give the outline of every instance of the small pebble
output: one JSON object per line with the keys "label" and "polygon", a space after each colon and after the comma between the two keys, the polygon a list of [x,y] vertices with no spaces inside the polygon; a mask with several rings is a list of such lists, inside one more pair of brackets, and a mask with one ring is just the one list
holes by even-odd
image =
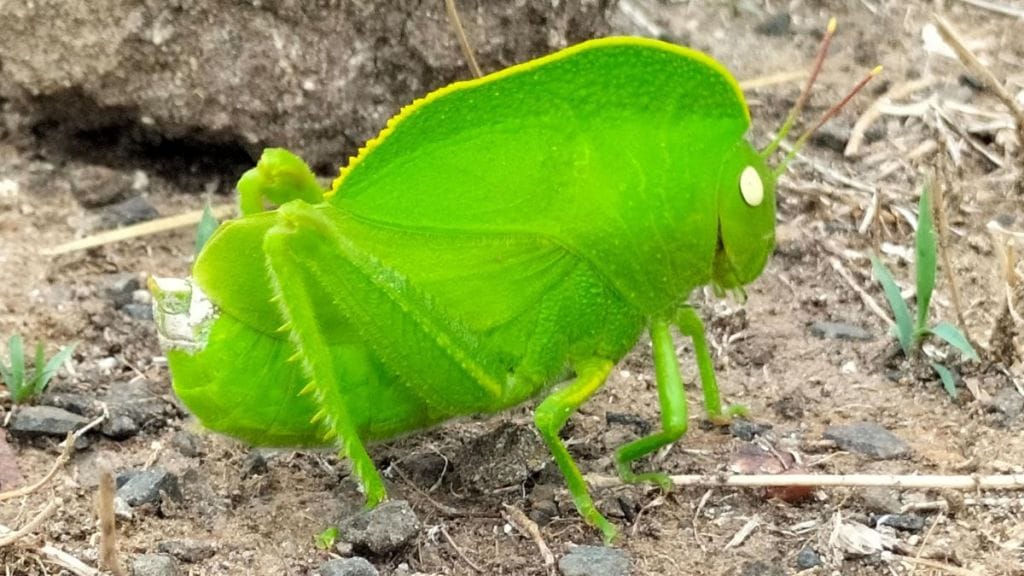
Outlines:
{"label": "small pebble", "polygon": [[879,460],[905,458],[909,456],[911,452],[910,448],[905,442],[877,423],[869,422],[861,422],[852,424],[829,426],[824,433],[825,438],[835,441],[840,448],[847,451],[854,452]]}
{"label": "small pebble", "polygon": [[989,410],[1004,415],[1006,420],[1010,421],[1015,419],[1024,413],[1024,397],[1016,389],[1005,387],[996,392],[986,406]]}
{"label": "small pebble", "polygon": [[752,441],[757,436],[771,429],[771,426],[767,424],[754,423],[744,419],[737,418],[731,421],[729,428],[731,434],[735,437],[745,441]]}
{"label": "small pebble", "polygon": [[246,455],[241,468],[241,473],[243,478],[249,478],[255,476],[266,474],[269,470],[267,460],[263,453],[257,450],[250,450]]}
{"label": "small pebble", "polygon": [[379,573],[374,566],[365,559],[361,557],[351,557],[353,558],[333,559],[320,566],[319,573],[320,576],[378,576]]}
{"label": "small pebble", "polygon": [[791,29],[792,19],[790,14],[786,12],[783,12],[773,15],[759,24],[755,28],[755,32],[762,35],[769,36],[783,36],[789,33]]}
{"label": "small pebble", "polygon": [[132,573],[136,576],[180,576],[181,574],[174,558],[161,554],[149,554],[136,557],[132,563]]}
{"label": "small pebble", "polygon": [[[160,502],[161,492],[176,500],[181,500],[182,496],[177,476],[161,468],[150,468],[152,469],[126,471],[118,476],[118,483],[117,496],[121,497],[129,505],[135,507],[143,504]],[[127,478],[122,481],[122,477]]]}
{"label": "small pebble", "polygon": [[748,562],[744,565],[739,576],[786,576],[786,572],[779,566],[769,562],[759,560]]}
{"label": "small pebble", "polygon": [[876,526],[889,526],[901,530],[912,532],[917,532],[923,529],[925,524],[925,520],[922,516],[914,514],[887,514],[877,518],[876,522]]}
{"label": "small pebble", "polygon": [[201,445],[200,440],[196,435],[184,430],[180,430],[174,434],[171,440],[171,445],[180,453],[184,456],[192,458],[200,456],[201,450]]}
{"label": "small pebble", "polygon": [[628,576],[631,570],[630,558],[627,552],[621,549],[595,546],[577,546],[558,561],[559,570],[563,576]]}
{"label": "small pebble", "polygon": [[420,523],[415,513],[405,500],[392,500],[383,503],[370,510],[363,511],[342,520],[339,524],[339,539],[351,543],[356,551],[362,553],[368,552],[378,556],[386,555],[398,550],[411,541],[420,530]]}
{"label": "small pebble", "polygon": [[160,215],[146,197],[136,196],[105,207],[94,227],[101,229],[107,229],[130,225],[156,218]]}
{"label": "small pebble", "polygon": [[822,561],[819,555],[813,548],[806,547],[799,550],[796,560],[796,564],[799,569],[804,570],[816,567],[822,564]]}
{"label": "small pebble", "polygon": [[101,165],[87,165],[71,169],[68,175],[71,190],[74,197],[83,207],[90,208],[100,207],[121,200],[132,188],[132,178],[126,174]]}
{"label": "small pebble", "polygon": [[115,273],[106,275],[102,281],[104,295],[113,303],[116,308],[120,308],[133,301],[133,293],[140,288],[140,282],[137,274],[128,272],[129,273]]}

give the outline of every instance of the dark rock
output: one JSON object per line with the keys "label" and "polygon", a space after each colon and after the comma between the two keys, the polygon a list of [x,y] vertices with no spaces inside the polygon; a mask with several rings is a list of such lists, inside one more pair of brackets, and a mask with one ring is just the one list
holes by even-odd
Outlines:
{"label": "dark rock", "polygon": [[1006,387],[999,390],[991,399],[987,404],[987,408],[991,411],[1004,415],[1008,421],[1018,418],[1024,411],[1024,396],[1012,388]]}
{"label": "dark rock", "polygon": [[154,219],[160,215],[146,197],[137,196],[118,203],[107,206],[100,215],[99,219],[93,223],[93,229],[110,229],[129,225]]}
{"label": "dark rock", "polygon": [[378,555],[386,555],[398,550],[411,541],[420,530],[420,524],[416,515],[407,502],[403,500],[392,500],[382,503],[373,509],[360,512],[341,521],[338,526],[340,540],[350,543],[357,552]]}
{"label": "dark rock", "polygon": [[808,547],[804,547],[798,552],[796,560],[796,565],[798,569],[805,570],[821,565],[822,561],[819,554],[812,548]]}
{"label": "dark rock", "polygon": [[122,414],[112,416],[103,422],[101,426],[101,430],[104,435],[115,440],[123,440],[137,435],[139,431],[139,425],[131,418]]}
{"label": "dark rock", "polygon": [[759,560],[745,563],[741,571],[739,576],[786,576],[785,570],[781,567],[775,564]]}
{"label": "dark rock", "polygon": [[454,478],[457,484],[475,492],[490,492],[497,489],[523,483],[545,467],[550,457],[548,450],[540,438],[534,426],[507,422],[501,424],[493,431],[476,438],[458,451],[453,460],[456,468]]}
{"label": "dark rock", "polygon": [[912,532],[918,532],[924,528],[925,522],[924,517],[914,514],[887,514],[877,518],[876,522],[876,526],[889,526],[901,530]]}
{"label": "dark rock", "polygon": [[90,421],[86,418],[62,409],[50,406],[27,406],[17,410],[11,420],[9,431],[13,436],[22,438],[48,436],[62,437],[82,427]]}
{"label": "dark rock", "polygon": [[196,563],[214,556],[215,552],[214,548],[210,543],[194,540],[169,540],[158,543],[157,548],[158,552],[172,556],[177,559],[187,563]]}
{"label": "dark rock", "polygon": [[729,428],[731,434],[735,437],[745,441],[752,441],[754,437],[762,434],[771,429],[771,425],[767,424],[754,423],[741,418],[731,420]]}
{"label": "dark rock", "polygon": [[180,430],[174,434],[171,440],[171,444],[178,452],[187,457],[198,457],[201,453],[201,444],[200,440],[196,435],[184,430]]}
{"label": "dark rock", "polygon": [[[141,0],[112,3],[72,2],[40,3],[21,2],[4,13],[0,50],[4,60],[0,83],[42,120],[49,120],[70,136],[106,128],[128,128],[151,138],[184,139],[215,144],[240,156],[270,145],[288,147],[315,165],[332,169],[383,128],[387,118],[405,104],[435,88],[471,77],[442,3],[411,0],[330,3],[291,1],[255,2],[179,2],[172,6]],[[491,72],[585,39],[608,35],[611,0],[524,0],[517,2],[483,2],[460,11],[473,51],[484,69]]]}
{"label": "dark rock", "polygon": [[[162,493],[175,500],[181,500],[182,496],[177,476],[161,468],[153,468],[144,470],[134,470],[126,472],[118,477],[118,483],[117,496],[121,497],[128,504],[133,507],[149,503],[160,503]],[[122,475],[127,479],[121,480]]]}
{"label": "dark rock", "polygon": [[783,12],[771,16],[767,19],[763,21],[755,27],[755,32],[762,35],[769,36],[783,36],[789,33],[791,29],[792,19],[789,13]]}
{"label": "dark rock", "polygon": [[137,273],[114,273],[106,276],[102,282],[104,295],[114,303],[115,307],[120,308],[133,301],[133,293],[141,287]]}
{"label": "dark rock", "polygon": [[180,576],[181,573],[174,558],[161,554],[149,554],[136,557],[132,563],[132,573],[136,576]]}
{"label": "dark rock", "polygon": [[587,546],[577,546],[558,561],[559,570],[563,576],[625,576],[631,573],[630,556],[625,550],[607,547]]}
{"label": "dark rock", "polygon": [[107,405],[110,418],[100,427],[103,434],[115,439],[124,439],[139,433],[143,428],[158,429],[165,425],[168,417],[174,413],[173,407],[165,398],[154,391],[150,382],[142,379],[135,379],[128,381],[114,382],[102,399]]}
{"label": "dark rock", "polygon": [[815,336],[820,338],[845,340],[852,341],[871,341],[874,337],[868,330],[856,325],[840,322],[815,322],[810,327],[810,333]]}
{"label": "dark rock", "polygon": [[241,468],[241,473],[243,478],[249,478],[254,476],[266,474],[269,470],[268,462],[264,454],[257,450],[250,450],[246,455]]}
{"label": "dark rock", "polygon": [[131,302],[121,307],[121,310],[130,317],[137,320],[148,321],[153,320],[153,315],[152,306],[147,304],[143,304],[135,302]]}
{"label": "dark rock", "polygon": [[824,433],[825,438],[835,441],[841,449],[862,454],[871,458],[879,460],[905,458],[909,456],[911,452],[910,447],[902,440],[877,423],[868,422],[829,426]]}
{"label": "dark rock", "polygon": [[630,413],[614,412],[610,411],[606,413],[606,423],[609,427],[615,425],[622,425],[632,427],[638,436],[643,436],[649,434],[651,429],[651,425],[647,420],[636,414]]}
{"label": "dark rock", "polygon": [[320,576],[378,576],[379,573],[374,566],[365,559],[360,557],[351,557],[331,560],[322,565],[318,572]]}
{"label": "dark rock", "polygon": [[100,408],[97,404],[94,397],[75,393],[45,393],[39,403],[43,405],[56,407],[89,419],[97,417],[100,413]]}
{"label": "dark rock", "polygon": [[409,479],[412,483],[421,488],[428,489],[440,480],[451,468],[445,457],[435,452],[418,452],[404,457],[396,464]]}
{"label": "dark rock", "polygon": [[88,208],[95,208],[107,205],[124,199],[132,190],[132,177],[126,173],[98,165],[86,165],[72,169],[68,175],[72,193],[81,206]]}

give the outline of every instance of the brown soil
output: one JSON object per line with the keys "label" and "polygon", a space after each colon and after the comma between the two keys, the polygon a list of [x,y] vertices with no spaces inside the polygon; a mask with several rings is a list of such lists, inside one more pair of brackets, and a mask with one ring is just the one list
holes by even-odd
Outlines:
{"label": "brown soil", "polygon": [[[825,473],[929,474],[1024,473],[1024,416],[1001,413],[989,399],[1024,386],[1021,339],[997,349],[989,344],[1005,300],[999,247],[985,225],[996,218],[1012,229],[1024,230],[1024,186],[1009,114],[956,60],[925,51],[921,35],[933,3],[863,1],[835,9],[841,26],[811,111],[820,112],[872,65],[885,64],[885,75],[825,132],[845,142],[850,125],[886,90],[926,76],[937,83],[900,99],[873,123],[859,157],[843,158],[825,137],[815,140],[781,182],[777,252],[743,305],[694,294],[708,325],[724,397],[749,406],[751,420],[773,426],[755,442],[797,454],[807,471]],[[308,574],[331,556],[313,545],[315,535],[362,503],[344,462],[326,452],[281,452],[270,458],[267,473],[243,476],[248,447],[199,430],[183,416],[148,427],[141,435],[119,442],[98,437],[46,487],[31,496],[0,503],[0,525],[19,527],[53,497],[62,505],[34,534],[0,551],[7,574],[64,574],[38,551],[49,543],[95,567],[93,496],[102,462],[119,471],[156,463],[180,475],[186,500],[144,510],[119,526],[123,557],[154,552],[161,541],[190,538],[211,542],[215,555],[184,567],[188,574]],[[948,509],[924,508],[925,529],[894,534],[906,548],[902,554],[930,561],[930,567],[886,553],[846,559],[828,541],[836,516],[869,522],[879,495],[852,489],[818,490],[805,502],[790,504],[753,490],[684,488],[665,496],[654,488],[595,490],[600,507],[623,528],[619,545],[631,554],[634,574],[792,574],[797,553],[807,545],[819,551],[827,565],[808,574],[1024,574],[1024,500],[1019,493],[958,494],[922,490],[891,493],[901,505],[946,502]],[[74,357],[75,375],[59,377],[53,389],[99,395],[114,381],[145,377],[172,395],[153,326],[119,312],[102,292],[104,275],[114,272],[183,276],[189,271],[194,231],[168,233],[53,258],[41,257],[37,250],[69,240],[90,212],[75,202],[66,179],[73,159],[41,155],[25,134],[8,133],[0,142],[0,181],[18,183],[0,193],[0,337],[15,333],[52,344],[80,341]],[[599,544],[599,536],[578,518],[551,463],[524,483],[476,492],[415,470],[411,464],[438,453],[451,460],[461,447],[508,421],[529,422],[529,405],[493,419],[462,421],[371,450],[388,474],[391,497],[409,499],[425,527],[412,546],[390,557],[369,559],[383,573],[473,574],[470,561],[488,574],[545,574],[535,543],[506,526],[503,503],[531,512],[553,499],[560,513],[540,530],[557,558],[576,544]],[[961,293],[967,327],[984,360],[979,363],[948,362],[962,377],[959,401],[951,401],[928,368],[902,361],[885,326],[835,268],[839,265],[888,312],[865,255],[879,245],[904,286],[911,286],[912,267],[900,254],[912,255],[913,233],[903,213],[914,210],[923,175],[946,166],[949,256]],[[798,2],[790,33],[773,37],[753,30],[770,15],[762,7],[701,8],[697,2],[651,6],[668,34],[715,55],[742,80],[795,69],[809,61],[828,10]],[[648,343],[641,341],[604,389],[573,418],[568,435],[584,472],[613,474],[610,456],[617,445],[635,435],[631,427],[606,424],[606,413],[630,413],[656,424],[659,416]],[[957,27],[1019,101],[1024,85],[1024,50],[1019,19],[954,2],[951,14]],[[691,383],[692,430],[654,465],[675,474],[723,472],[745,441],[700,424],[699,391]],[[874,461],[820,443],[826,425],[858,421],[875,421],[907,441],[914,451],[910,459]],[[755,141],[762,144],[800,90],[793,82],[750,91]],[[42,476],[57,456],[56,443],[8,441],[14,450],[14,464],[0,451],[0,464],[16,467],[27,483]],[[163,216],[202,207],[203,197],[180,193],[179,184],[150,174],[149,200]],[[869,343],[819,339],[808,330],[816,321],[837,321],[866,327],[876,336]],[[182,429],[200,434],[201,455],[188,458],[172,447],[171,438]],[[956,321],[949,284],[942,279],[931,317]],[[878,218],[865,234],[857,231],[872,198],[877,191]],[[692,382],[695,372],[690,344],[679,339],[683,371]],[[737,545],[726,545],[753,518],[757,527]],[[958,131],[969,130],[976,149]]]}

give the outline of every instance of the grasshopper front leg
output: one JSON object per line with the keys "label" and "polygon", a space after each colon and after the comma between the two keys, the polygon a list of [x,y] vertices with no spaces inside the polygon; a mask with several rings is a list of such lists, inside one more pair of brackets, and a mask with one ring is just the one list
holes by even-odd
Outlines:
{"label": "grasshopper front leg", "polygon": [[288,333],[296,351],[291,360],[302,363],[310,382],[303,392],[315,394],[319,410],[313,418],[325,431],[326,439],[334,439],[341,451],[341,455],[348,458],[366,496],[366,507],[371,508],[387,498],[385,486],[373,461],[368,454],[341,392],[345,384],[338,376],[346,371],[339,370],[320,324],[314,298],[310,291],[316,288],[307,284],[300,264],[288,243],[289,225],[285,223],[270,231],[265,238],[263,245],[277,302],[285,322],[281,330]]}
{"label": "grasshopper front leg", "polygon": [[745,406],[736,404],[728,406],[723,410],[713,364],[706,341],[704,324],[692,307],[684,306],[677,311],[676,324],[682,334],[688,337],[692,340],[701,381],[706,411],[709,420],[718,425],[728,424],[734,416],[746,414],[747,410]]}

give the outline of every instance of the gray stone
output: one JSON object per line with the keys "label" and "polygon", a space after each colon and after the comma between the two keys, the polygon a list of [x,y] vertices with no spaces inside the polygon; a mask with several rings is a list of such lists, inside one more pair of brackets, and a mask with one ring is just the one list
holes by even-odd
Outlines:
{"label": "gray stone", "polygon": [[136,320],[149,321],[153,320],[152,305],[132,302],[121,307],[121,310],[131,318]]}
{"label": "gray stone", "polygon": [[925,522],[924,517],[914,514],[887,514],[877,518],[876,522],[876,526],[888,526],[902,530],[912,532],[918,532],[924,528]]}
{"label": "gray stone", "polygon": [[40,404],[59,408],[90,419],[99,415],[101,408],[97,405],[95,397],[83,394],[73,393],[52,393],[46,392],[39,401]]}
{"label": "gray stone", "polygon": [[180,430],[174,434],[171,440],[171,445],[180,452],[183,456],[195,458],[201,454],[201,444],[200,440],[196,435],[184,430]]}
{"label": "gray stone", "polygon": [[266,456],[261,452],[257,450],[250,450],[246,455],[243,463],[241,472],[243,478],[247,478],[265,474],[269,471],[269,468]]}
{"label": "gray stone", "polygon": [[125,196],[132,191],[132,177],[125,172],[98,165],[86,165],[73,168],[69,171],[68,176],[71,191],[75,198],[84,208],[96,208],[124,200]]}
{"label": "gray stone", "polygon": [[731,420],[729,428],[731,434],[735,437],[745,441],[752,441],[754,437],[762,434],[771,429],[771,425],[755,423],[741,418]]}
{"label": "gray stone", "polygon": [[871,341],[874,337],[869,331],[862,327],[856,325],[840,322],[815,322],[810,327],[811,334],[819,338],[844,340],[853,341]]}
{"label": "gray stone", "polygon": [[182,497],[177,476],[160,467],[151,469],[126,471],[118,476],[118,483],[117,496],[122,498],[129,505],[133,507],[149,503],[159,503],[162,493],[173,499],[180,501]]}
{"label": "gray stone", "polygon": [[87,424],[89,420],[86,418],[59,408],[48,406],[27,406],[17,410],[12,418],[8,431],[14,436],[23,438],[47,436],[63,437]]}
{"label": "gray stone", "polygon": [[876,487],[863,489],[860,493],[860,499],[862,503],[868,511],[876,513],[891,514],[899,513],[902,508],[901,503],[893,491],[887,488]]}
{"label": "gray stone", "polygon": [[115,204],[110,205],[104,208],[98,219],[91,222],[89,228],[94,230],[99,229],[108,229],[126,226],[150,220],[160,216],[156,209],[146,197],[136,196]]}
{"label": "gray stone", "polygon": [[[40,120],[49,120],[70,134],[104,128],[128,128],[159,142],[162,138],[246,148],[252,154],[270,145],[291,148],[316,166],[332,171],[366,140],[380,131],[400,106],[454,80],[471,78],[442,3],[416,0],[315,2],[238,2],[234,0],[166,3],[137,0],[101,0],[94,2],[5,2],[0,48],[0,87]],[[613,0],[523,0],[515,2],[482,2],[462,7],[461,18],[483,69],[491,71],[554,51],[568,44],[609,34],[607,16]]]}
{"label": "gray stone", "polygon": [[147,554],[136,557],[132,563],[132,573],[136,576],[180,576],[181,574],[174,558],[161,554]]}
{"label": "gray stone", "polygon": [[100,427],[102,434],[115,439],[125,439],[139,433],[142,428],[159,429],[165,424],[167,419],[174,411],[173,407],[165,398],[154,391],[150,382],[142,379],[135,379],[127,381],[114,382],[102,399],[108,407],[109,417]]}
{"label": "gray stone", "polygon": [[1024,397],[1014,389],[1009,387],[1004,387],[997,392],[991,399],[988,404],[988,408],[993,411],[1002,414],[1008,421],[1013,420],[1020,416],[1024,411]]}
{"label": "gray stone", "polygon": [[467,489],[479,493],[491,492],[497,489],[524,483],[545,467],[550,458],[550,453],[533,425],[505,422],[489,433],[477,437],[459,450],[453,459],[455,466],[454,482]]}
{"label": "gray stone", "polygon": [[385,502],[370,510],[363,511],[342,520],[338,526],[340,539],[353,545],[353,549],[361,553],[368,552],[377,556],[389,554],[401,548],[411,541],[420,530],[420,524],[416,515],[407,502],[403,500],[393,500]]}
{"label": "gray stone", "polygon": [[814,549],[809,547],[805,547],[798,552],[796,560],[796,567],[802,570],[806,570],[821,565],[822,561],[819,554]]}
{"label": "gray stone", "polygon": [[841,449],[865,455],[873,459],[881,460],[903,458],[908,457],[911,452],[910,447],[902,440],[877,423],[869,422],[861,422],[852,424],[829,426],[824,433],[825,438],[835,441]]}
{"label": "gray stone", "polygon": [[590,546],[578,546],[572,550],[558,561],[559,570],[563,576],[627,576],[631,573],[630,558],[626,551],[614,548]]}
{"label": "gray stone", "polygon": [[319,567],[319,576],[378,576],[379,573],[374,566],[365,559],[360,557],[351,557],[353,558],[334,559],[327,562]]}
{"label": "gray stone", "polygon": [[755,32],[762,35],[769,36],[783,36],[789,33],[791,29],[792,19],[790,14],[786,12],[782,12],[771,16],[759,24],[755,28]]}
{"label": "gray stone", "polygon": [[177,559],[187,563],[195,563],[212,557],[215,553],[214,547],[209,543],[196,540],[184,539],[186,540],[171,540],[160,542],[157,546],[158,552],[172,556]]}
{"label": "gray stone", "polygon": [[103,292],[106,297],[114,303],[115,307],[120,308],[133,301],[133,295],[134,291],[139,289],[140,285],[138,275],[134,273],[116,273],[108,275],[102,280]]}

